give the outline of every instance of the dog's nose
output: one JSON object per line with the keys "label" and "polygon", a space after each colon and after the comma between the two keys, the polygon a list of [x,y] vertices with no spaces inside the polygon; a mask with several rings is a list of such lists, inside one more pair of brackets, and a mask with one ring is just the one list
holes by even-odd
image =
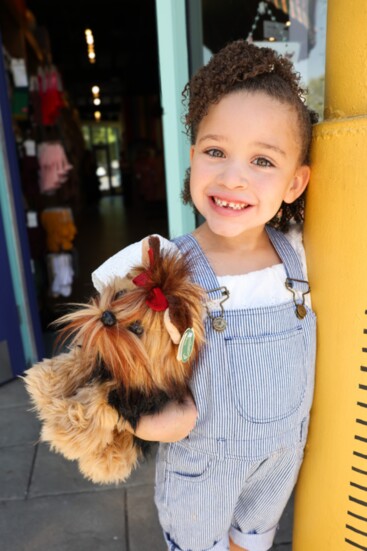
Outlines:
{"label": "dog's nose", "polygon": [[102,323],[106,326],[113,326],[115,323],[116,325],[117,320],[113,312],[109,311],[104,311],[101,317],[101,319]]}

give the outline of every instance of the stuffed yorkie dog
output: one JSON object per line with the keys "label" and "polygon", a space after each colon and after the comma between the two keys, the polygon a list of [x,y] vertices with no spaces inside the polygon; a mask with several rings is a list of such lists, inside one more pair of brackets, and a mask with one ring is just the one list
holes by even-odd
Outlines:
{"label": "stuffed yorkie dog", "polygon": [[151,236],[142,242],[142,265],[134,267],[124,278],[115,278],[88,304],[59,319],[57,323],[62,324],[61,337],[68,340],[68,351],[36,364],[27,373],[25,381],[35,409],[42,423],[41,440],[49,442],[51,448],[72,460],[78,460],[79,467],[84,476],[97,483],[113,483],[126,480],[145,451],[147,444],[124,429],[127,420],[135,430],[142,415],[159,413],[170,400],[182,401],[187,394],[193,363],[204,341],[203,324],[203,290],[191,281],[188,260],[177,252],[161,250],[159,237]]}

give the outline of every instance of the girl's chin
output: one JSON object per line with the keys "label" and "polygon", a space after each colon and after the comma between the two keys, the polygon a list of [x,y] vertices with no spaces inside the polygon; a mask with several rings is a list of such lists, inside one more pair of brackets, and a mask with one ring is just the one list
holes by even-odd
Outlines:
{"label": "girl's chin", "polygon": [[264,229],[265,224],[258,226],[254,227],[249,225],[248,227],[244,226],[236,227],[228,227],[228,225],[211,224],[208,220],[206,223],[208,229],[211,234],[217,237],[227,238],[229,239],[233,238],[237,238],[254,232],[258,232]]}

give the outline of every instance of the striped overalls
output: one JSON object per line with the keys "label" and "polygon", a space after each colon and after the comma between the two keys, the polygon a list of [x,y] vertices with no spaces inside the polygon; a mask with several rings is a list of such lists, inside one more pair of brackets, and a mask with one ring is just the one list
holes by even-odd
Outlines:
{"label": "striped overalls", "polygon": [[[225,310],[226,329],[222,332],[213,330],[211,318],[206,319],[206,344],[195,367],[191,388],[198,411],[198,419],[194,430],[182,441],[170,444],[160,444],[157,458],[156,489],[155,497],[160,519],[170,551],[223,551],[229,548],[229,535],[236,544],[252,551],[265,551],[271,547],[279,519],[295,484],[302,459],[313,392],[315,352],[315,314],[307,307],[307,315],[301,320],[296,314],[296,307],[291,291],[289,302],[275,306],[238,310]],[[188,252],[193,263],[193,279],[207,290],[209,298],[219,297],[217,278],[194,237],[188,234],[174,241],[182,252]],[[299,258],[283,234],[267,226],[268,235],[284,265],[288,278],[305,280]]]}

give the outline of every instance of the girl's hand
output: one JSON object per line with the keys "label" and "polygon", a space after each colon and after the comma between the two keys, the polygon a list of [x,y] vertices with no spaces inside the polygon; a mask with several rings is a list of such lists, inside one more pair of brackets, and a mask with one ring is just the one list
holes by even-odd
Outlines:
{"label": "girl's hand", "polygon": [[166,442],[173,442],[178,441],[186,437],[195,426],[197,418],[197,410],[195,404],[191,395],[187,395],[183,403],[173,402],[169,402],[161,412],[153,415],[146,415],[141,418],[135,431],[132,428],[128,422],[126,422],[126,430],[127,430],[141,439],[149,441]]}

